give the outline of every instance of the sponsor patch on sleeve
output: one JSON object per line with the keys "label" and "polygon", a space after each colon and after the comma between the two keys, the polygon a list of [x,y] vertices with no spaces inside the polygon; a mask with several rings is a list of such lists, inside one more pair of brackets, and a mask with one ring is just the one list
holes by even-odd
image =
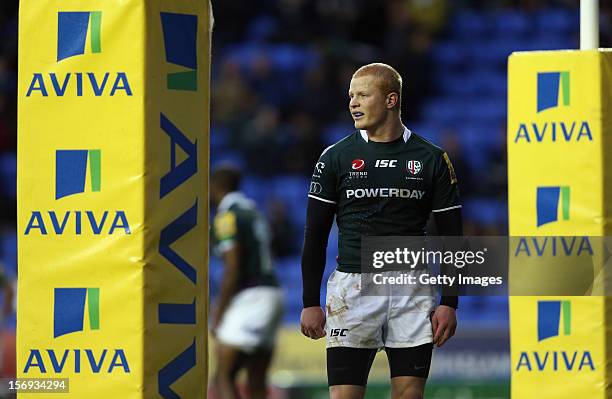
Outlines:
{"label": "sponsor patch on sleeve", "polygon": [[218,215],[215,218],[214,224],[215,234],[218,240],[221,241],[234,238],[237,232],[236,216],[233,212],[229,211]]}
{"label": "sponsor patch on sleeve", "polygon": [[452,164],[446,152],[445,153],[444,151],[443,156],[448,168],[450,176],[450,183],[452,184],[456,184],[457,182],[457,178]]}

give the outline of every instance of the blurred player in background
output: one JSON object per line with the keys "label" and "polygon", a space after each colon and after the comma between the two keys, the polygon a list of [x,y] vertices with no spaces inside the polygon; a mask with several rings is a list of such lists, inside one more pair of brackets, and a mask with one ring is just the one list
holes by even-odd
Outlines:
{"label": "blurred player in background", "polygon": [[262,399],[266,398],[267,373],[272,359],[275,339],[282,316],[282,291],[278,288],[272,267],[270,252],[270,235],[268,225],[255,207],[254,202],[248,199],[239,190],[241,174],[236,168],[229,166],[222,166],[212,172],[210,180],[210,194],[212,206],[216,207],[216,215],[214,221],[214,236],[216,248],[221,255],[224,267],[220,293],[212,319],[212,330],[217,339],[217,369],[215,377],[215,385],[221,399],[239,399],[236,383],[236,378],[240,369],[245,368],[247,372],[247,387],[251,399]]}
{"label": "blurred player in background", "polygon": [[[325,150],[316,164],[310,187],[302,262],[303,290],[302,333],[315,340],[327,335],[327,370],[331,399],[360,399],[364,397],[369,371],[377,350],[384,348],[389,361],[393,399],[422,399],[431,361],[433,344],[441,346],[455,333],[457,296],[444,296],[436,308],[433,297],[413,296],[381,297],[361,296],[360,255],[362,236],[423,236],[428,218],[432,212],[439,235],[462,235],[461,209],[455,173],[446,152],[404,127],[400,117],[402,79],[395,69],[385,64],[376,63],[363,66],[354,73],[349,88],[349,109],[357,131]],[[339,230],[338,267],[328,280],[326,304],[327,318],[320,306],[320,288],[324,269],[327,240],[335,215]]]}
{"label": "blurred player in background", "polygon": [[0,313],[0,324],[8,317],[14,312],[14,306],[15,290],[14,288],[15,282],[10,279],[7,275],[5,271],[4,265],[0,264],[0,290],[2,291],[3,299],[2,303],[3,303],[2,309]]}

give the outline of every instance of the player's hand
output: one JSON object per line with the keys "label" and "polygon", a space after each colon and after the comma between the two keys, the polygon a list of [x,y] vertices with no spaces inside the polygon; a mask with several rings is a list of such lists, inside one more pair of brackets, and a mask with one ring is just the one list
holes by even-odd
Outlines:
{"label": "player's hand", "polygon": [[433,335],[433,341],[439,348],[454,335],[457,326],[456,311],[454,308],[440,304],[435,310],[431,318]]}
{"label": "player's hand", "polygon": [[323,337],[326,335],[325,328],[326,319],[322,308],[318,306],[308,307],[303,309],[301,315],[301,331],[304,335],[313,339],[318,339]]}

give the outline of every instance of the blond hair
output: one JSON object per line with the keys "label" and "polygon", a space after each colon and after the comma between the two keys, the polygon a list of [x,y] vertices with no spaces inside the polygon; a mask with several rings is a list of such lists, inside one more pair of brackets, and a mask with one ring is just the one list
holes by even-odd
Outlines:
{"label": "blond hair", "polygon": [[371,63],[361,67],[353,74],[353,78],[357,78],[367,76],[373,76],[377,78],[379,84],[378,85],[385,96],[391,93],[398,93],[398,104],[397,109],[401,108],[402,86],[402,78],[395,68],[383,63]]}

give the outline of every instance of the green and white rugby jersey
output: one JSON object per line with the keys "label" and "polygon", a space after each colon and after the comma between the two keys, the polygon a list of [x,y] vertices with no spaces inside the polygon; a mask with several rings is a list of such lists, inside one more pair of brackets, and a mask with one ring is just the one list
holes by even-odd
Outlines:
{"label": "green and white rugby jersey", "polygon": [[431,212],[438,212],[460,207],[456,176],[449,158],[443,150],[405,128],[403,136],[392,142],[383,143],[370,141],[365,131],[357,131],[325,150],[316,164],[309,190],[309,197],[325,202],[337,204],[336,221],[339,229],[338,250],[338,270],[345,272],[360,272],[361,236],[416,236],[425,234],[425,226]]}
{"label": "green and white rugby jersey", "polygon": [[277,283],[273,269],[270,247],[271,234],[268,224],[255,207],[254,203],[239,192],[233,192],[227,194],[219,204],[214,222],[214,238],[218,252],[223,252],[233,247],[236,243],[240,244],[240,268],[241,272],[239,285],[240,289],[261,285],[276,286]]}

